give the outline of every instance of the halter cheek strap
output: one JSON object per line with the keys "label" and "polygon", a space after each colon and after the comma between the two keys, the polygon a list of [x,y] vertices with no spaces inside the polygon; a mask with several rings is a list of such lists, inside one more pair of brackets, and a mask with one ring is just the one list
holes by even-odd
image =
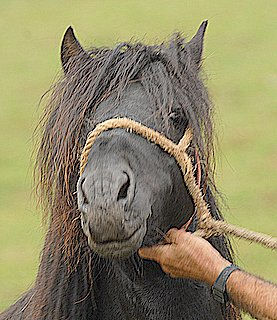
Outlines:
{"label": "halter cheek strap", "polygon": [[[195,157],[196,179],[197,185],[200,189],[201,187],[201,167],[200,158],[197,149],[195,149]],[[182,226],[186,231],[192,222],[195,216],[196,212],[194,212],[187,222]]]}
{"label": "halter cheek strap", "polygon": [[253,242],[257,242],[271,249],[277,249],[277,239],[270,236],[252,231],[229,224],[224,221],[213,219],[210,213],[208,205],[204,199],[200,185],[201,180],[201,171],[199,155],[196,152],[197,174],[197,182],[194,175],[194,169],[190,157],[186,151],[192,140],[192,133],[191,129],[187,129],[184,134],[178,145],[160,133],[141,124],[133,120],[126,118],[117,118],[115,119],[110,119],[98,124],[93,131],[89,133],[85,146],[81,155],[80,166],[80,174],[81,176],[87,163],[89,154],[93,144],[98,136],[105,131],[116,128],[123,128],[130,132],[133,132],[158,145],[165,151],[175,158],[181,169],[184,179],[186,185],[195,205],[198,224],[195,234],[202,237],[208,238],[213,235],[230,234]]}

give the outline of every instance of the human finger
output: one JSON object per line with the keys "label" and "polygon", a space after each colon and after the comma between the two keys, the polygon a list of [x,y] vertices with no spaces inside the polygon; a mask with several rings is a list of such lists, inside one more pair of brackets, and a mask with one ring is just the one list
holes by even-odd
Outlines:
{"label": "human finger", "polygon": [[180,276],[174,273],[169,273],[169,276],[174,279],[177,279],[183,277],[181,276]]}
{"label": "human finger", "polygon": [[174,228],[173,228],[169,230],[166,235],[168,240],[172,243],[173,243],[177,244],[179,241],[180,237],[184,237],[182,236],[186,234],[190,234],[190,233],[185,231],[184,229],[179,229],[181,230]]}
{"label": "human finger", "polygon": [[176,238],[176,234],[177,234],[179,230],[177,228],[173,228],[169,230],[168,230],[166,234],[166,237],[165,237],[168,242],[170,243],[174,243],[174,241],[172,241]]}
{"label": "human finger", "polygon": [[159,261],[161,256],[165,251],[165,245],[155,245],[157,246],[148,247],[144,247],[139,249],[138,252],[139,256],[145,259],[147,259]]}
{"label": "human finger", "polygon": [[166,264],[161,264],[161,267],[164,273],[168,274],[171,278],[181,278],[182,276],[182,274],[179,269],[174,268],[174,266],[170,265],[169,265],[165,263]]}

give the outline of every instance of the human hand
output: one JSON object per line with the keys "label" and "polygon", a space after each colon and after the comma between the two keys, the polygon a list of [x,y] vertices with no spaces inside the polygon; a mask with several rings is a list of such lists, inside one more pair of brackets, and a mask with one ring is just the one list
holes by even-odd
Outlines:
{"label": "human hand", "polygon": [[174,228],[169,230],[166,236],[167,243],[148,247],[140,248],[138,252],[141,257],[147,259],[154,260],[158,262],[165,273],[167,273],[174,278],[191,278],[206,282],[212,285],[222,270],[231,263],[223,258],[216,249],[214,249],[208,241],[182,229],[179,230]]}

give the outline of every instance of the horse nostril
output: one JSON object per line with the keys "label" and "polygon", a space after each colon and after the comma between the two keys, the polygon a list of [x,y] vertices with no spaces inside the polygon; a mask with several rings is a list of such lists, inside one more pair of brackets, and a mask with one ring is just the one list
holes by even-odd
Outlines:
{"label": "horse nostril", "polygon": [[128,190],[130,186],[130,180],[129,176],[125,173],[127,177],[127,181],[122,185],[120,189],[117,197],[117,201],[119,201],[121,199],[125,199],[127,198]]}

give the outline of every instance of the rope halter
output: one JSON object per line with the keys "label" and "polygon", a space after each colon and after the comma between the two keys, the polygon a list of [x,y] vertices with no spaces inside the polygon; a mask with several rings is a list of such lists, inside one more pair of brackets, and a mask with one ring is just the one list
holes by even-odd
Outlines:
{"label": "rope halter", "polygon": [[141,124],[133,120],[126,118],[116,118],[114,119],[110,119],[98,124],[93,131],[89,133],[86,143],[81,155],[80,166],[80,174],[81,176],[87,163],[89,154],[96,139],[102,132],[112,129],[119,128],[125,129],[129,132],[133,132],[158,145],[170,155],[174,157],[179,165],[183,174],[184,180],[186,185],[195,205],[198,224],[195,233],[197,235],[206,238],[216,235],[228,234],[254,242],[260,243],[266,247],[277,250],[277,238],[265,234],[259,233],[229,224],[227,222],[213,219],[210,212],[209,207],[204,198],[200,187],[197,183],[193,171],[194,171],[191,159],[186,151],[192,140],[192,129],[187,129],[178,144],[175,143],[160,133]]}

